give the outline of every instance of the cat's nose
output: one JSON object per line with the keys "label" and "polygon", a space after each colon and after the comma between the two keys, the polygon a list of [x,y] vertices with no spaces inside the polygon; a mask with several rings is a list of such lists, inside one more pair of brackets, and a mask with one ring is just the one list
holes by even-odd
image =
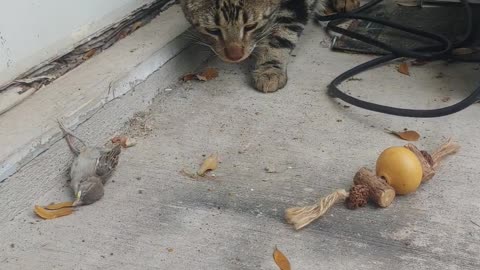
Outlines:
{"label": "cat's nose", "polygon": [[227,58],[233,61],[237,61],[243,58],[244,56],[244,47],[236,44],[232,44],[234,45],[230,45],[226,46],[225,51]]}

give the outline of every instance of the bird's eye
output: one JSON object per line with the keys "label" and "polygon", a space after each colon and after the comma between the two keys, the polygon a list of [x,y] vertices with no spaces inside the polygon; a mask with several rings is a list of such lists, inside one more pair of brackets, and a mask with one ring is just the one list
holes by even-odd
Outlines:
{"label": "bird's eye", "polygon": [[210,34],[216,36],[220,36],[221,34],[221,33],[220,29],[216,28],[205,28],[205,31]]}
{"label": "bird's eye", "polygon": [[252,24],[246,25],[244,28],[246,32],[252,31],[252,30],[256,29],[256,28],[258,25],[258,23],[254,23]]}

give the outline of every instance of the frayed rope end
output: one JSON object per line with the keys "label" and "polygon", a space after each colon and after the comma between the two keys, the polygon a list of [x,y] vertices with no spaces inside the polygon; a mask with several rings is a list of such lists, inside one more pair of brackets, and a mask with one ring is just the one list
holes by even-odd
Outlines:
{"label": "frayed rope end", "polygon": [[300,230],[322,216],[336,203],[340,201],[344,201],[350,195],[345,189],[341,189],[336,191],[321,199],[317,204],[303,207],[296,207],[290,208],[285,211],[285,218],[288,223],[293,225],[296,230]]}

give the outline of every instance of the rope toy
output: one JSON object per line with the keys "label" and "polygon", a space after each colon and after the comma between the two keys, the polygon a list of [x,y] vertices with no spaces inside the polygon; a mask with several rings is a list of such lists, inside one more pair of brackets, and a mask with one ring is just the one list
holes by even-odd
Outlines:
{"label": "rope toy", "polygon": [[[290,208],[285,211],[285,220],[297,230],[301,229],[323,216],[338,202],[346,202],[348,208],[353,209],[365,206],[368,201],[374,201],[379,207],[386,208],[393,202],[396,194],[402,194],[397,191],[383,178],[366,168],[361,168],[354,177],[353,186],[348,193],[345,189],[339,189],[332,193],[320,199],[317,204],[301,207],[296,207]],[[454,154],[459,150],[460,146],[451,139],[449,139],[430,155],[428,152],[419,150],[414,144],[406,144],[404,147],[412,152],[417,157],[421,167],[421,183],[425,182],[433,178],[441,162],[446,156]]]}

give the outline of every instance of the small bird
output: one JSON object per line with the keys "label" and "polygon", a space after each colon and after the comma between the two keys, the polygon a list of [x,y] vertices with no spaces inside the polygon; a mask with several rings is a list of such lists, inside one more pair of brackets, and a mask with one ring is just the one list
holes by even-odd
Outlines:
{"label": "small bird", "polygon": [[74,192],[76,198],[72,206],[88,205],[100,200],[104,194],[104,185],[111,174],[116,167],[118,163],[121,150],[121,145],[117,144],[110,150],[106,149],[87,147],[85,143],[71,132],[58,120],[60,128],[63,132],[70,150],[74,153],[75,157],[70,170],[70,176],[71,180],[70,185]]}

